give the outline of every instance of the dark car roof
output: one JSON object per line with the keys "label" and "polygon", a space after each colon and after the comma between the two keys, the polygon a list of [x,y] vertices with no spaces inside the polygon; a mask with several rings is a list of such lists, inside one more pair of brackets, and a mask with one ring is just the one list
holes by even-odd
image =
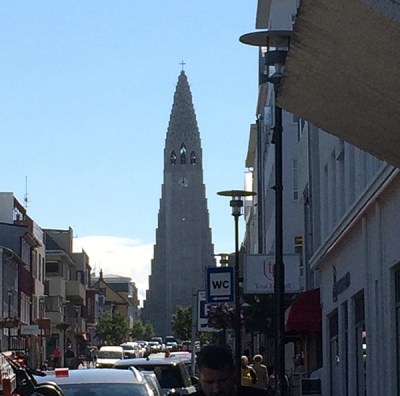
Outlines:
{"label": "dark car roof", "polygon": [[154,366],[169,366],[174,365],[183,364],[183,362],[177,359],[165,358],[133,358],[129,359],[125,359],[117,361],[114,365],[114,367],[119,368],[123,367],[138,366],[142,367],[147,366],[151,367]]}
{"label": "dark car roof", "polygon": [[122,370],[108,369],[91,369],[69,370],[68,373],[68,377],[56,376],[55,372],[49,373],[44,377],[36,377],[37,381],[40,382],[53,381],[60,385],[65,384],[93,383],[126,383],[143,384],[144,380],[141,374],[136,370]]}

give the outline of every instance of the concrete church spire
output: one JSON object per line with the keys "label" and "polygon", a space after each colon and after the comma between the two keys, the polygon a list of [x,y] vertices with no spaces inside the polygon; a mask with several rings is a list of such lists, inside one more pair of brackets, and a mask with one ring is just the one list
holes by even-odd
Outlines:
{"label": "concrete church spire", "polygon": [[151,273],[142,316],[144,320],[153,324],[157,337],[172,334],[171,321],[172,315],[181,306],[192,306],[192,290],[205,290],[205,267],[215,265],[208,210],[203,181],[202,154],[201,141],[188,80],[183,69],[179,76],[166,137],[164,153],[164,176],[154,251],[154,257],[151,264]]}

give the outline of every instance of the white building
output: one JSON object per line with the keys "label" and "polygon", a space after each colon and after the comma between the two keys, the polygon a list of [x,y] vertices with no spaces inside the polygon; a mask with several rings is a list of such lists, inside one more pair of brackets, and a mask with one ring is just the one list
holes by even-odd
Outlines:
{"label": "white building", "polygon": [[[400,114],[397,108],[388,112],[385,104],[392,105],[390,89],[383,95],[377,95],[379,86],[390,87],[379,77],[378,68],[371,67],[370,73],[375,79],[368,79],[350,66],[352,60],[351,51],[365,45],[358,53],[358,61],[361,66],[366,65],[367,54],[374,39],[394,43],[387,37],[400,34],[400,26],[394,19],[390,21],[378,13],[352,1],[331,2],[323,0],[324,5],[332,12],[323,14],[322,2],[305,2],[295,44],[301,44],[289,58],[290,72],[284,78],[279,104],[302,117],[310,116],[310,123],[299,120],[300,125],[297,146],[299,203],[304,214],[304,258],[307,288],[319,287],[322,307],[323,367],[321,374],[323,395],[355,395],[400,394],[400,247],[397,238],[400,221],[400,177],[398,169],[382,161],[386,159],[392,164],[400,164],[398,149],[395,121]],[[293,16],[293,1],[258,0],[256,27],[260,29],[288,30],[287,23]],[[334,40],[336,49],[324,46],[334,52],[320,54],[319,62],[309,65],[304,61],[316,52],[316,46],[311,49],[312,37],[317,41]],[[327,75],[329,62],[339,55],[349,63],[340,64],[344,73],[340,74],[332,63],[339,80],[332,80],[334,73]],[[376,18],[372,31],[375,35],[364,43],[366,34],[356,34],[361,22],[370,29],[371,24],[364,24],[368,18]],[[351,24],[340,24],[341,17],[356,20],[349,46],[339,44],[349,39],[346,30]],[[380,160],[335,136],[341,137],[380,156]],[[400,7],[394,2],[369,2],[390,6],[392,16],[395,8],[400,16]],[[364,89],[350,95],[356,80],[363,85]],[[326,126],[332,136],[313,126],[312,122]],[[291,133],[284,121],[284,139]],[[377,28],[383,30],[383,38],[376,35]],[[312,74],[305,71],[308,66],[315,67]],[[314,31],[310,31],[310,20],[315,21]],[[318,9],[320,19],[312,19]],[[266,245],[268,240],[268,228],[265,228]],[[295,67],[304,66],[300,73]],[[393,75],[396,69],[386,71]]]}

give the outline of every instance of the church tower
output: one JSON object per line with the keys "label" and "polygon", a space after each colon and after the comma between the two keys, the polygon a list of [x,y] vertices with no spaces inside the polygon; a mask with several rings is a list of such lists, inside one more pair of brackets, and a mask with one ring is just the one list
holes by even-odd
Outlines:
{"label": "church tower", "polygon": [[164,176],[156,236],[156,241],[149,279],[149,289],[146,293],[142,317],[145,322],[150,322],[154,327],[156,335],[164,337],[172,334],[171,319],[179,306],[192,306],[192,290],[205,290],[205,268],[215,264],[205,189],[203,182],[203,160],[200,136],[190,90],[186,74],[183,70],[179,76],[166,137],[164,156]]}

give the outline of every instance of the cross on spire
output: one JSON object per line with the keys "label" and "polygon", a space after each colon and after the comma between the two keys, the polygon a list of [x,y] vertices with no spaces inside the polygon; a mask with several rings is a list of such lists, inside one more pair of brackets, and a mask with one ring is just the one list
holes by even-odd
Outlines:
{"label": "cross on spire", "polygon": [[182,60],[183,61],[179,64],[182,66],[182,71],[184,71],[184,65],[186,65],[186,63]]}

